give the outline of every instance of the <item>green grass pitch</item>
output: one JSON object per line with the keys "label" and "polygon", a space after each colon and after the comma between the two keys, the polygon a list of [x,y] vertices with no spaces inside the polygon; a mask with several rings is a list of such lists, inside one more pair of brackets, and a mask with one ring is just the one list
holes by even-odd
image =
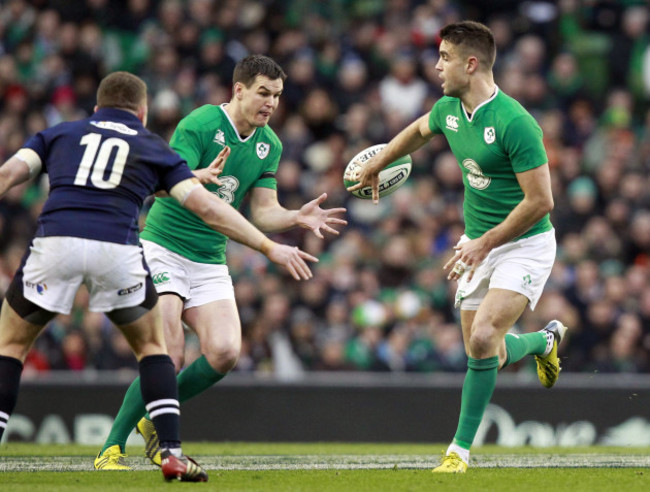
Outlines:
{"label": "green grass pitch", "polygon": [[165,483],[159,471],[142,456],[143,447],[131,446],[128,461],[134,470],[129,472],[98,472],[93,470],[92,463],[98,448],[78,445],[40,445],[20,443],[5,443],[0,448],[0,491],[5,492],[15,491],[44,492],[69,491],[156,491],[177,488],[199,490],[280,492],[291,491],[311,492],[444,491],[567,491],[576,492],[608,491],[621,492],[650,490],[650,449],[597,447],[581,448],[509,448],[486,446],[473,450],[471,468],[463,475],[434,475],[430,471],[437,463],[444,445],[405,444],[358,444],[324,443],[296,444],[266,443],[186,443],[183,448],[209,471],[210,481],[206,484]]}

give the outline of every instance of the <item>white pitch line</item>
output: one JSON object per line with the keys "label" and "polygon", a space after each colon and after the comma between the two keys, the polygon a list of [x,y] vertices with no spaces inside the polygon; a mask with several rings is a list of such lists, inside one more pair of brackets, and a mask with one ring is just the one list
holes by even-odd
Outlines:
{"label": "white pitch line", "polygon": [[[206,470],[234,470],[253,471],[276,470],[344,470],[367,469],[428,469],[438,465],[438,457],[427,455],[257,455],[227,456],[199,455],[194,457]],[[584,454],[497,454],[472,456],[471,466],[477,468],[618,468],[650,467],[650,457],[645,455]],[[33,471],[93,471],[93,458],[80,456],[41,457],[31,456],[6,456],[0,458],[0,472]],[[130,456],[127,463],[135,470],[141,471],[158,469],[141,456]]]}

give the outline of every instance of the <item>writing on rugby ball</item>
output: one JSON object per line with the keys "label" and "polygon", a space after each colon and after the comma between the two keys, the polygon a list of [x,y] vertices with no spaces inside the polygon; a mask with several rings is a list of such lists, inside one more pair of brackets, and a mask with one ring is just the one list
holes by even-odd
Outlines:
{"label": "writing on rugby ball", "polygon": [[[399,188],[405,183],[411,172],[412,168],[412,160],[409,154],[395,161],[390,164],[379,173],[379,198],[383,197],[392,193]],[[346,167],[343,181],[346,188],[355,185],[358,181],[353,179],[356,175],[362,164],[366,162],[384,148],[387,144],[377,144],[363,150],[353,157]],[[372,199],[372,190],[369,186],[351,192],[354,196],[364,199]]]}

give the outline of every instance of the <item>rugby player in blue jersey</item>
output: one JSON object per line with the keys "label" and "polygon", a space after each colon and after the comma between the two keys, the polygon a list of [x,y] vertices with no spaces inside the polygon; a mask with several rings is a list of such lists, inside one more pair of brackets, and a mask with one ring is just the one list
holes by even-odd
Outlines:
{"label": "rugby player in blue jersey", "polygon": [[145,129],[147,117],[147,89],[142,79],[125,72],[115,72],[102,80],[98,88],[96,112],[88,119],[63,123],[38,133],[0,167],[0,197],[11,188],[43,172],[49,174],[50,192],[38,221],[37,232],[6,294],[0,315],[0,438],[16,403],[23,363],[34,341],[48,322],[58,313],[69,314],[80,284],[86,285],[89,293],[89,310],[96,312],[105,312],[127,338],[139,362],[142,395],[159,437],[162,453],[162,470],[165,478],[186,481],[206,481],[208,477],[201,467],[182,453],[179,434],[180,415],[175,370],[166,348],[156,293],[138,238],[138,217],[144,198],[156,190],[164,190],[216,230],[264,254],[272,261],[286,267],[296,280],[311,278],[312,274],[305,260],[318,261],[297,248],[276,243],[267,238],[232,207],[205,189],[194,176],[184,161],[164,140]]}

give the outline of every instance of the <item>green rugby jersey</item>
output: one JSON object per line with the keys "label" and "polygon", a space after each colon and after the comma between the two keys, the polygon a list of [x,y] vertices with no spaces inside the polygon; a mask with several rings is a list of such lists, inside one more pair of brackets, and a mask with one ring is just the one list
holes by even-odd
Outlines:
{"label": "green rugby jersey", "polygon": [[[525,197],[514,173],[523,172],[544,165],[548,160],[542,141],[542,130],[532,116],[515,100],[497,88],[495,95],[477,107],[470,118],[458,98],[445,96],[438,100],[429,114],[429,127],[433,133],[445,135],[462,171],[465,190],[463,208],[466,235],[471,239],[477,238],[504,221],[507,216]],[[529,237],[552,229],[548,213],[519,238]]]}
{"label": "green rugby jersey", "polygon": [[[224,106],[205,105],[193,111],[180,122],[171,138],[170,144],[188,164],[191,169],[207,168],[225,146],[229,146],[231,151],[221,175],[222,186],[209,184],[205,187],[237,209],[247,193],[253,187],[277,188],[275,174],[277,170],[282,150],[281,141],[269,126],[258,128],[248,137],[241,139]],[[213,264],[225,264],[226,236],[211,229],[197,215],[181,206],[176,200],[170,197],[156,198],[146,218],[145,226],[140,237],[158,244],[192,261]]]}

